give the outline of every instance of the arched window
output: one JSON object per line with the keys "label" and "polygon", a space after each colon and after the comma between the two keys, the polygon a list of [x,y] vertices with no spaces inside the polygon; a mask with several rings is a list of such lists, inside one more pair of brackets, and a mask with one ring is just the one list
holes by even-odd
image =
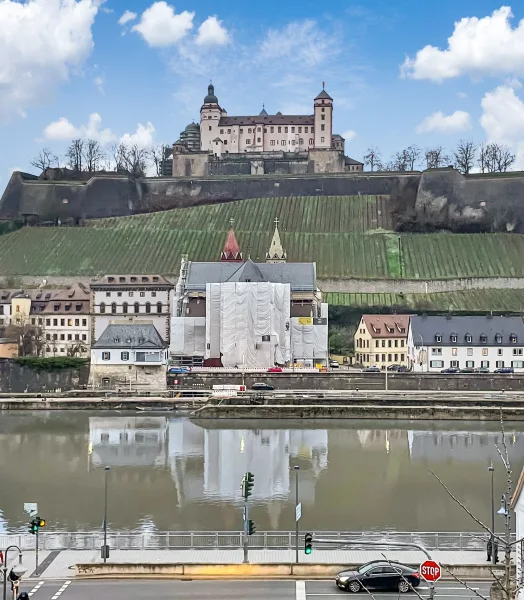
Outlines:
{"label": "arched window", "polygon": [[161,302],[157,302],[157,313],[162,313],[162,304]]}
{"label": "arched window", "polygon": [[134,305],[134,311],[135,313],[139,313],[140,311],[140,306],[138,302],[135,302]]}
{"label": "arched window", "polygon": [[117,312],[117,307],[116,303],[112,303],[111,306],[111,310],[112,314],[116,314]]}
{"label": "arched window", "polygon": [[122,311],[124,314],[128,313],[128,303],[126,302],[124,302],[122,306]]}
{"label": "arched window", "polygon": [[146,313],[150,313],[151,311],[151,305],[148,301],[145,305],[145,311]]}
{"label": "arched window", "polygon": [[105,313],[105,309],[106,309],[105,303],[101,302],[103,303],[100,303],[100,313]]}

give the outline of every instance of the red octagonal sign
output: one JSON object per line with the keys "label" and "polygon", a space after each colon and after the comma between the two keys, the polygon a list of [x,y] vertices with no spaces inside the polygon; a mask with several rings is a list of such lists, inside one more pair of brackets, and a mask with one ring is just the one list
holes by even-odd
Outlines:
{"label": "red octagonal sign", "polygon": [[423,578],[427,581],[432,582],[438,581],[441,576],[441,568],[439,564],[435,561],[431,560],[427,560],[420,565],[420,573]]}

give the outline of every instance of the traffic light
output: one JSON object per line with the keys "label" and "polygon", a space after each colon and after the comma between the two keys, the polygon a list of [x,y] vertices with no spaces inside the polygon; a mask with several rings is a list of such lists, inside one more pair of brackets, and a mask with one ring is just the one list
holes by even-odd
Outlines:
{"label": "traffic light", "polygon": [[45,520],[38,517],[37,516],[38,526],[40,527],[44,527],[46,526],[46,522]]}
{"label": "traffic light", "polygon": [[248,520],[248,535],[252,535],[255,534],[256,530],[255,524],[253,520]]}
{"label": "traffic light", "polygon": [[246,501],[252,492],[251,491],[254,485],[254,476],[251,472],[247,472],[244,476],[242,483],[242,495]]}
{"label": "traffic light", "polygon": [[306,555],[308,555],[312,553],[313,547],[313,536],[310,532],[305,534],[304,543],[304,550]]}
{"label": "traffic light", "polygon": [[33,535],[37,534],[40,527],[45,527],[46,523],[46,521],[45,520],[40,518],[41,517],[35,517],[29,524],[28,529],[29,533],[33,534]]}

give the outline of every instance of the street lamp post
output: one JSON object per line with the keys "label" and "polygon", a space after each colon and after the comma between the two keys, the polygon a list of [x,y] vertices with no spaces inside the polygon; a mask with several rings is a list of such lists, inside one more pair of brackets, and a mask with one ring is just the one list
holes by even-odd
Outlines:
{"label": "street lamp post", "polygon": [[2,567],[3,581],[3,600],[7,600],[7,594],[8,566],[8,554],[10,549],[16,549],[19,554],[19,562],[17,566],[13,567],[13,572],[16,576],[20,577],[26,572],[22,565],[22,552],[19,547],[15,545],[10,545],[12,546],[7,547],[3,554],[3,563]]}
{"label": "street lamp post", "polygon": [[494,492],[494,466],[492,461],[487,469],[491,474],[491,529],[492,533],[491,537],[492,551],[492,556],[491,556],[493,564],[495,564],[496,557],[493,551],[493,547],[495,542],[494,533],[495,535],[495,515]]}
{"label": "street lamp post", "polygon": [[299,504],[299,470],[300,466],[294,466],[295,474],[295,496],[296,504],[295,521],[296,521],[295,525],[296,541],[296,562],[298,565],[299,559],[299,521],[297,512]]}
{"label": "street lamp post", "polygon": [[103,542],[103,562],[106,563],[107,561],[107,516],[108,494],[108,474],[110,470],[109,465],[104,468],[104,478],[105,476],[104,485],[104,511],[103,534],[104,539]]}

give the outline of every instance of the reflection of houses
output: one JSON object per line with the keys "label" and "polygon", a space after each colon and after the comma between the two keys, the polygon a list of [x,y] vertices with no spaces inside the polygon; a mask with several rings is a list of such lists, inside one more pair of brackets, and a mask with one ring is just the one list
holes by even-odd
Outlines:
{"label": "reflection of houses", "polygon": [[89,444],[91,456],[91,464],[96,467],[103,466],[118,467],[145,466],[165,466],[167,459],[167,421],[165,417],[90,417],[89,422]]}
{"label": "reflection of houses", "polygon": [[[493,459],[495,446],[499,446],[502,442],[502,434],[498,432],[481,432],[458,431],[448,432],[436,431],[432,432],[426,431],[408,431],[408,444],[410,455],[413,459],[429,459],[433,461],[445,461],[449,460],[478,462],[484,460],[487,464]],[[521,460],[524,455],[524,433],[506,433],[506,439],[510,456],[517,457]]]}

